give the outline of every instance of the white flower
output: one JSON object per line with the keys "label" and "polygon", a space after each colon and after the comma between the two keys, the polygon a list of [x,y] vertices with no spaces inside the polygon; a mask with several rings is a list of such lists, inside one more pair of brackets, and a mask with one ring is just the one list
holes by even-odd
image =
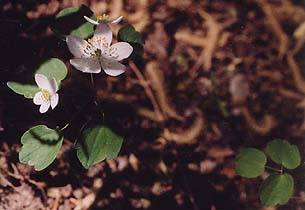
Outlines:
{"label": "white flower", "polygon": [[40,113],[46,113],[50,106],[53,110],[57,105],[59,100],[59,96],[56,92],[58,91],[58,86],[56,81],[54,78],[50,80],[45,76],[41,74],[35,74],[35,80],[37,84],[40,89],[40,91],[36,93],[33,99],[34,104],[39,105],[40,105],[40,110],[39,108]]}
{"label": "white flower", "polygon": [[75,36],[71,35],[67,36],[66,40],[68,47],[70,51],[76,58],[70,60],[71,65],[72,65],[77,69],[83,72],[88,73],[100,73],[102,68],[105,72],[107,74],[111,76],[117,76],[125,72],[125,66],[118,62],[130,56],[133,50],[132,46],[126,42],[119,42],[111,45],[112,39],[112,32],[110,28],[107,23],[103,22],[99,22],[97,26],[93,37],[87,41]]}
{"label": "white flower", "polygon": [[116,24],[120,22],[123,18],[123,16],[121,16],[117,18],[110,20],[109,21],[109,17],[106,15],[102,15],[104,16],[97,16],[97,20],[94,20],[86,16],[83,17],[89,22],[95,25],[99,25],[99,23],[104,22],[108,24]]}

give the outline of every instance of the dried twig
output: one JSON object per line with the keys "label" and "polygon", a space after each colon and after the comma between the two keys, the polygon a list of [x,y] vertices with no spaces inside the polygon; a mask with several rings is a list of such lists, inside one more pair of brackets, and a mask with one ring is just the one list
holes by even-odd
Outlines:
{"label": "dried twig", "polygon": [[264,12],[271,27],[274,32],[274,34],[277,38],[279,42],[279,46],[278,49],[279,53],[278,57],[280,58],[284,58],[283,57],[287,51],[289,46],[289,39],[282,29],[280,24],[273,12],[273,10],[271,6],[264,0],[259,0],[258,2],[263,11]]}
{"label": "dried twig", "polygon": [[162,109],[163,113],[177,120],[183,120],[183,116],[178,115],[176,110],[170,103],[168,95],[166,92],[166,90],[163,72],[158,68],[157,63],[153,62],[151,62],[146,65],[146,72],[145,72],[150,81],[151,86],[152,86],[154,91],[155,91],[157,99],[161,109]]}
{"label": "dried twig", "polygon": [[252,117],[247,107],[246,106],[242,106],[240,109],[249,127],[254,131],[261,135],[264,135],[268,133],[271,129],[275,127],[276,123],[276,122],[273,116],[268,114],[265,114],[262,120],[263,121],[258,122]]}
{"label": "dried twig", "polygon": [[147,96],[150,100],[156,114],[158,121],[164,121],[164,117],[157,102],[153,93],[148,83],[143,75],[137,66],[131,61],[130,60],[129,65],[131,69],[135,74],[144,90]]}
{"label": "dried twig", "polygon": [[300,70],[292,54],[288,52],[287,55],[287,62],[289,66],[291,71],[292,71],[292,75],[295,83],[296,88],[301,92],[305,94],[305,80],[304,80]]}
{"label": "dried twig", "polygon": [[202,18],[205,19],[208,27],[207,38],[207,43],[205,47],[204,52],[202,57],[203,61],[203,67],[205,71],[209,71],[212,65],[212,57],[214,52],[216,48],[220,33],[221,33],[222,28],[219,24],[211,15],[206,12],[202,10],[198,12]]}
{"label": "dried twig", "polygon": [[170,141],[173,141],[178,144],[192,144],[196,143],[196,139],[201,133],[204,128],[204,119],[202,111],[198,109],[195,109],[195,111],[197,115],[192,125],[187,129],[181,132],[173,132],[168,129],[164,129],[164,133],[163,134],[164,138]]}

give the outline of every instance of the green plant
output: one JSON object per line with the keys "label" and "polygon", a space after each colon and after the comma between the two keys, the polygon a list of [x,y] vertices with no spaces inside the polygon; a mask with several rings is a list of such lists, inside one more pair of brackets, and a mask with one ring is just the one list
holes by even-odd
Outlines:
{"label": "green plant", "polygon": [[294,188],[294,180],[292,176],[288,173],[289,171],[297,168],[301,163],[301,159],[299,150],[297,146],[289,143],[287,140],[276,139],[268,143],[266,150],[266,152],[270,158],[274,163],[279,164],[279,168],[274,168],[266,165],[267,163],[267,158],[264,152],[254,148],[248,148],[242,149],[240,153],[237,156],[235,162],[235,169],[238,174],[243,177],[250,178],[255,178],[262,175],[265,171],[266,168],[272,171],[272,174],[265,179],[262,184],[259,191],[260,199],[263,205],[268,207],[273,206],[278,204],[283,205],[287,203],[293,194]]}
{"label": "green plant", "polygon": [[[67,8],[59,12],[54,21],[51,27],[54,33],[67,43],[68,48],[75,58],[70,59],[70,64],[76,69],[82,72],[91,74],[91,80],[92,88],[97,91],[94,84],[93,74],[97,74],[103,71],[108,75],[113,76],[117,76],[124,73],[126,66],[119,62],[134,55],[141,56],[143,52],[143,41],[140,33],[135,30],[132,25],[126,25],[121,28],[118,33],[118,42],[112,45],[112,32],[108,24],[116,24],[121,21],[122,16],[110,21],[107,15],[99,16],[95,16],[91,10],[83,4],[79,7]],[[40,105],[39,112],[43,114],[51,109],[55,109],[59,103],[61,90],[63,80],[68,76],[68,71],[64,62],[57,58],[49,58],[36,69],[32,72],[28,72],[26,76],[29,80],[21,82],[11,81],[7,82],[7,86],[16,93],[23,96],[28,99],[32,99],[35,105]],[[96,114],[80,127],[79,137],[75,143],[75,148],[77,152],[77,156],[83,166],[87,168],[107,158],[110,159],[117,157],[123,142],[123,138],[112,131],[108,126],[103,123],[98,123],[103,116]],[[19,153],[19,161],[33,166],[38,171],[45,169],[55,160],[64,140],[65,132],[66,128],[72,123],[74,119],[70,119],[63,127],[57,126],[54,128],[50,128],[46,125],[36,125],[25,132],[21,138],[22,147]],[[89,104],[94,104],[96,109],[100,109],[100,105],[96,100],[94,95],[90,100]],[[16,75],[19,79],[22,76]]]}

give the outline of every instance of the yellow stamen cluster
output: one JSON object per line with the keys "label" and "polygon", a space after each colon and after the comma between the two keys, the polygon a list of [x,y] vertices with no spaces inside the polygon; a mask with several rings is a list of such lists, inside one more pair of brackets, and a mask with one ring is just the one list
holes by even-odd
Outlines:
{"label": "yellow stamen cluster", "polygon": [[42,97],[44,101],[49,101],[50,100],[50,96],[51,96],[50,92],[44,89],[41,89]]}
{"label": "yellow stamen cluster", "polygon": [[90,38],[86,41],[91,44],[92,44],[93,40],[94,39]]}
{"label": "yellow stamen cluster", "polygon": [[105,21],[109,20],[110,16],[109,18],[109,15],[103,14],[104,15],[97,16],[97,17],[98,22],[100,20]]}

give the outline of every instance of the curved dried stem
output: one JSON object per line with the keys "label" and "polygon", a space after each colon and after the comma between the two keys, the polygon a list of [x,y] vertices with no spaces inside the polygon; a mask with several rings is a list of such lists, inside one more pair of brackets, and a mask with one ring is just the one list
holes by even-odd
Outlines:
{"label": "curved dried stem", "polygon": [[258,122],[251,114],[246,106],[242,106],[240,109],[242,114],[244,117],[249,127],[250,128],[257,133],[261,135],[264,135],[270,132],[270,130],[276,126],[276,121],[272,115],[266,114],[264,116],[262,120]]}
{"label": "curved dried stem", "polygon": [[192,125],[188,128],[181,132],[173,132],[168,129],[164,129],[163,136],[163,137],[169,141],[172,141],[178,144],[192,144],[196,143],[197,138],[201,133],[204,128],[204,117],[202,111],[198,109],[195,109],[196,115],[196,117]]}
{"label": "curved dried stem", "polygon": [[156,114],[158,121],[164,121],[164,117],[152,91],[148,83],[143,75],[137,66],[131,61],[130,60],[129,65],[131,69],[135,74],[137,78],[138,79],[140,84],[144,89],[145,92],[147,96],[150,100]]}
{"label": "curved dried stem", "polygon": [[158,102],[164,114],[168,115],[168,116],[180,121],[184,118],[178,114],[176,110],[171,104],[167,93],[166,90],[163,72],[159,69],[157,63],[155,62],[151,62],[147,64],[145,73],[146,73],[147,78],[149,78],[151,86],[155,92]]}

